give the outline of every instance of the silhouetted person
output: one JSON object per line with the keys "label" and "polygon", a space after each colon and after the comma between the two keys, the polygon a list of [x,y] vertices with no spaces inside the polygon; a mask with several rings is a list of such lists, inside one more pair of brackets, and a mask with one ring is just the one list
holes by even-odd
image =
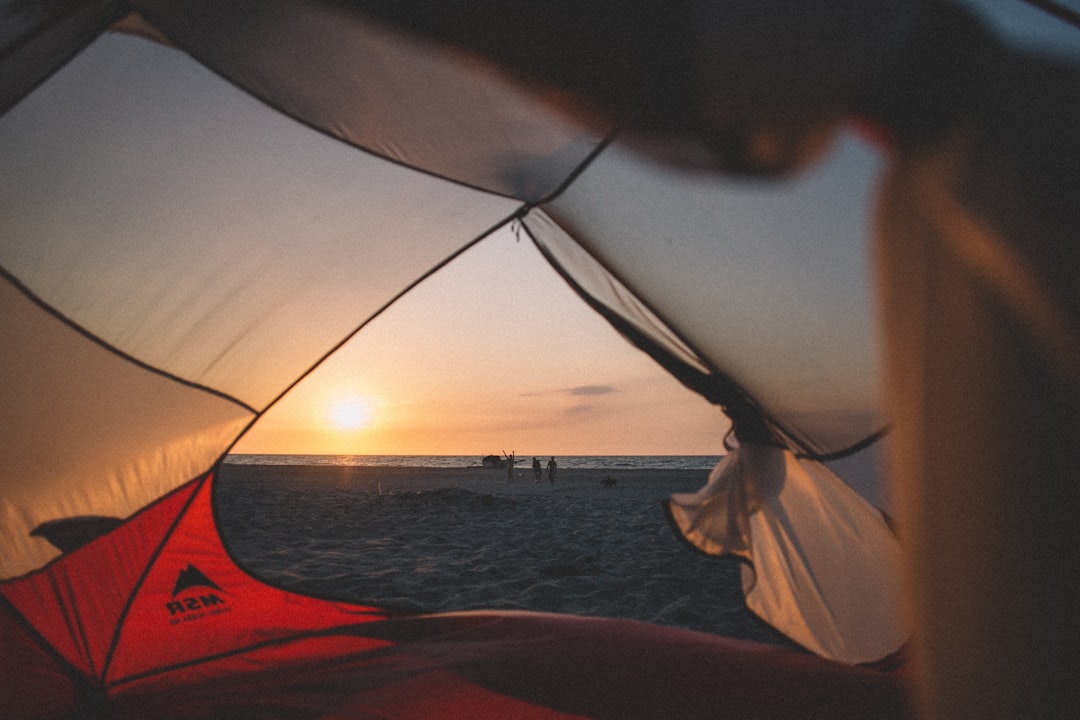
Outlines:
{"label": "silhouetted person", "polygon": [[540,482],[542,478],[542,470],[540,462],[538,458],[534,457],[532,463],[532,465],[536,483]]}
{"label": "silhouetted person", "polygon": [[504,457],[506,457],[507,463],[507,480],[512,482],[513,478],[515,461],[515,455],[513,451],[508,455],[504,452]]}
{"label": "silhouetted person", "polygon": [[551,457],[547,464],[548,476],[550,483],[554,484],[556,478],[557,470],[557,464],[555,458]]}

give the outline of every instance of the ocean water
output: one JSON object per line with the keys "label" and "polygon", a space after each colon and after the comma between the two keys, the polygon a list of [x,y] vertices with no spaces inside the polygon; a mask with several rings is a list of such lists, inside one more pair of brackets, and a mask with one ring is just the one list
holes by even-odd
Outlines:
{"label": "ocean water", "polygon": [[[560,476],[556,484],[532,482],[530,467],[519,468],[518,481],[508,483],[504,471],[479,468],[479,458],[434,456],[395,458],[386,463],[368,456],[313,466],[310,457],[247,456],[222,469],[215,497],[215,511],[222,535],[233,557],[253,575],[275,586],[327,599],[370,604],[412,614],[481,609],[524,610],[634,619],[781,645],[787,642],[749,613],[744,606],[738,560],[705,556],[681,542],[669,526],[661,502],[673,492],[692,492],[702,487],[714,458],[582,458],[560,457]],[[598,479],[610,476],[619,478],[616,488],[604,488]],[[377,468],[394,468],[383,476]]]}
{"label": "ocean water", "polygon": [[[293,455],[236,454],[227,456],[225,463],[251,465],[271,465],[384,467],[464,468],[481,466],[482,456],[440,455]],[[675,455],[655,456],[584,456],[556,456],[560,468],[600,469],[615,470],[658,469],[710,470],[720,460],[720,456]],[[525,467],[531,464],[532,455],[518,455],[517,467]],[[545,465],[551,455],[537,455]]]}

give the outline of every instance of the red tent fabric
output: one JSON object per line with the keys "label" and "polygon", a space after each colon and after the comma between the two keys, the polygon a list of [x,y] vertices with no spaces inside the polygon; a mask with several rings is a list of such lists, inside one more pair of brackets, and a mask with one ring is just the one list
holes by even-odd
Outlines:
{"label": "red tent fabric", "polygon": [[807,653],[631,621],[529,613],[483,612],[392,618],[378,608],[320,600],[273,588],[248,575],[232,561],[221,541],[211,512],[212,475],[185,484],[115,529],[35,572],[1,584],[0,638],[5,649],[0,666],[0,696],[10,718],[99,717],[450,718],[693,717],[898,717],[904,710],[903,680],[899,676],[828,661]]}
{"label": "red tent fabric", "polygon": [[134,679],[176,672],[208,656],[223,662],[251,663],[283,643],[306,640],[317,655],[319,643],[310,639],[320,633],[385,617],[377,608],[325,602],[268,587],[250,577],[229,558],[215,529],[210,508],[210,476],[183,485],[117,529],[39,571],[2,585],[2,592],[12,606],[71,668],[105,687],[121,685]]}

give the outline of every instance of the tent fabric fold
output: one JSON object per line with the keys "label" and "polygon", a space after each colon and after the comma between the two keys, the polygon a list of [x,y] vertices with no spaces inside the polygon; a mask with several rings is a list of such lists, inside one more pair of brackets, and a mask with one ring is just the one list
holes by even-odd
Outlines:
{"label": "tent fabric fold", "polygon": [[709,555],[734,555],[746,561],[742,578],[747,607],[794,641],[820,655],[852,663],[873,663],[897,652],[908,638],[901,620],[901,595],[898,583],[899,543],[880,512],[820,463],[797,459],[791,452],[774,447],[743,443],[727,454],[710,475],[707,485],[695,494],[674,494],[665,505],[671,521],[687,542]]}

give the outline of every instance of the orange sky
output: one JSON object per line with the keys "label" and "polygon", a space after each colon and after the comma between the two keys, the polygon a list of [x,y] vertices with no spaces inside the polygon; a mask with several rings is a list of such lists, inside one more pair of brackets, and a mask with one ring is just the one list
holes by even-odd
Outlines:
{"label": "orange sky", "polygon": [[564,284],[525,237],[519,241],[507,230],[472,249],[400,300],[268,413],[234,450],[239,453],[359,454],[448,454],[477,455],[516,451],[521,455],[625,454],[720,454],[727,421],[720,411],[681,386],[649,358],[620,337]]}

